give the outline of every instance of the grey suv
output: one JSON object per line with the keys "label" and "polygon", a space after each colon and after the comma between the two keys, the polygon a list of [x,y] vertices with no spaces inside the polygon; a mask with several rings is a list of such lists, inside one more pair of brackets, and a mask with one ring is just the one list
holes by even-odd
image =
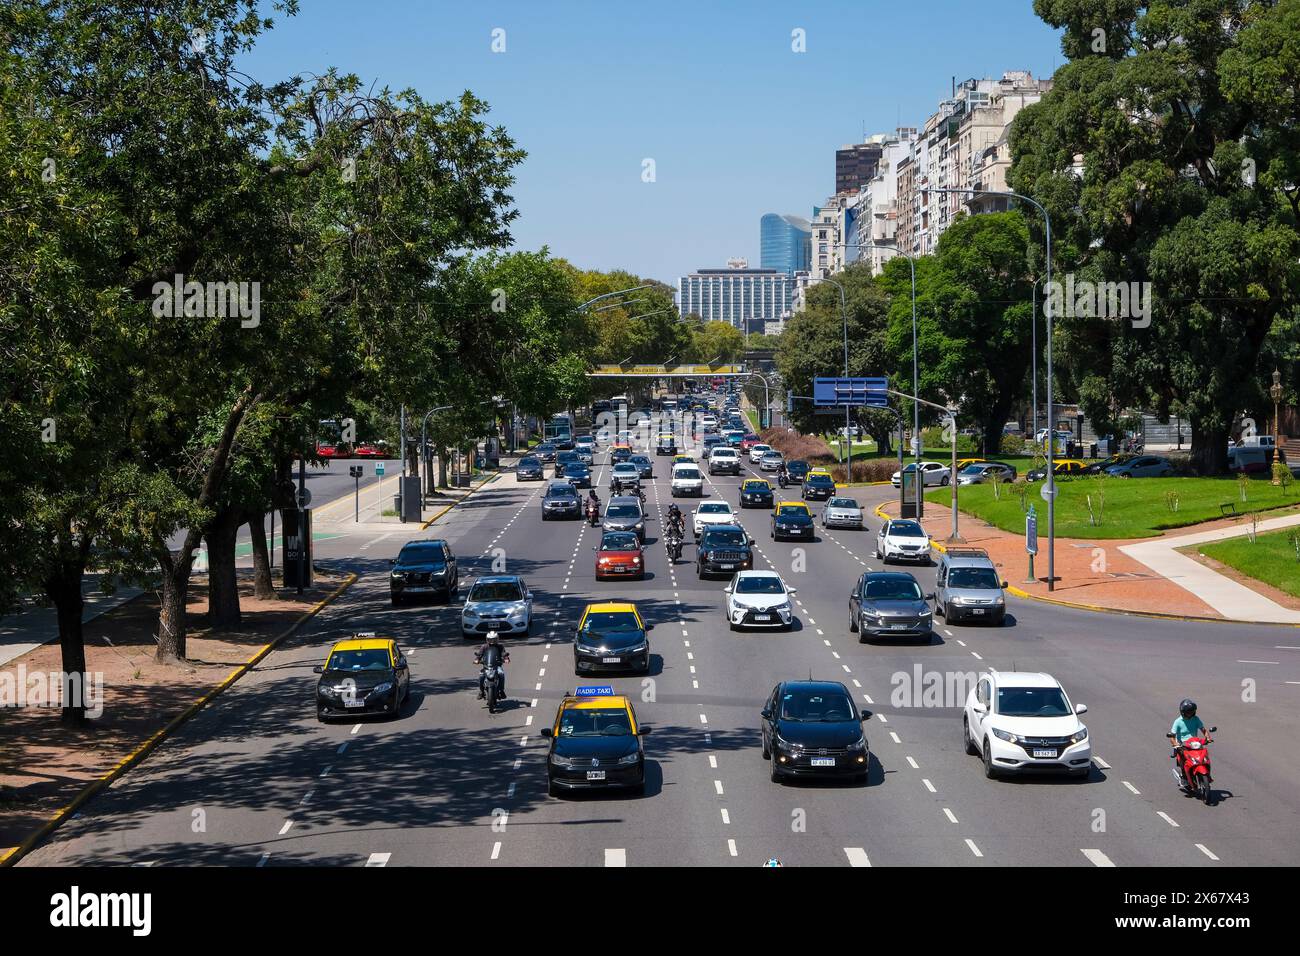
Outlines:
{"label": "grey suv", "polygon": [[604,512],[602,527],[603,531],[626,531],[636,533],[641,542],[645,540],[645,516],[639,498],[632,496],[612,496]]}
{"label": "grey suv", "polygon": [[941,555],[937,574],[936,597],[936,610],[949,624],[973,620],[987,621],[1001,626],[1005,617],[1005,596],[1003,590],[1007,585],[984,550],[976,548],[951,548]]}
{"label": "grey suv", "polygon": [[916,579],[906,572],[866,572],[859,579],[849,598],[849,626],[851,631],[859,633],[859,641],[864,642],[870,637],[903,637],[929,640],[932,635],[932,613],[928,602],[935,595],[924,593]]}

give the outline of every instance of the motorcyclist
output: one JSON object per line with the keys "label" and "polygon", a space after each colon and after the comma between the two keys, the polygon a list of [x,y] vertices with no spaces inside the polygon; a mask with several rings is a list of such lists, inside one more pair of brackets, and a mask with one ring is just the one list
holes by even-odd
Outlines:
{"label": "motorcyclist", "polygon": [[600,514],[601,505],[601,501],[593,486],[589,491],[585,509],[589,512],[594,510],[597,516]]}
{"label": "motorcyclist", "polygon": [[1206,736],[1206,725],[1197,715],[1197,704],[1189,698],[1184,698],[1179,705],[1179,716],[1173,723],[1167,736],[1173,748],[1171,756],[1179,760],[1180,769],[1183,746],[1184,742],[1189,738]]}
{"label": "motorcyclist", "polygon": [[683,515],[676,503],[671,503],[668,509],[668,516],[669,527],[675,531],[679,538],[684,538],[685,526]]}
{"label": "motorcyclist", "polygon": [[787,486],[789,480],[787,468],[785,463],[783,460],[778,468],[778,479],[779,485],[783,488]]}
{"label": "motorcyclist", "polygon": [[505,690],[504,665],[510,661],[510,655],[501,644],[499,635],[497,631],[490,631],[487,635],[485,642],[475,653],[475,661],[482,666],[479,679],[479,699],[483,699],[486,695],[486,689],[484,677],[490,667],[494,673],[496,668],[502,668],[500,679],[500,698],[505,700]]}

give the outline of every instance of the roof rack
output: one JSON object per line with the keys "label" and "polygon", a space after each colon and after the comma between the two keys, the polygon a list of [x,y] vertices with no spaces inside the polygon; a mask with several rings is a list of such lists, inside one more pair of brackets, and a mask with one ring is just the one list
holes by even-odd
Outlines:
{"label": "roof rack", "polygon": [[951,547],[946,550],[946,554],[950,557],[973,558],[988,558],[988,554],[986,550],[981,548],[967,547],[961,547],[953,548]]}

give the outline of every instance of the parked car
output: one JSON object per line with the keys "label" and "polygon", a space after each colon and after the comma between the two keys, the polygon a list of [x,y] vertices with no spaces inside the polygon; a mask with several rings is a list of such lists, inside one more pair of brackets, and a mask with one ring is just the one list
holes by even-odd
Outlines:
{"label": "parked car", "polygon": [[1112,476],[1123,478],[1146,477],[1169,477],[1175,475],[1175,469],[1171,461],[1167,458],[1157,456],[1139,455],[1126,462],[1112,466],[1106,469],[1106,473]]}
{"label": "parked car", "polygon": [[[1233,446],[1228,452],[1228,469],[1234,473],[1257,474],[1271,474],[1275,448],[1255,445]],[[1285,453],[1279,449],[1277,453],[1280,461],[1286,463]]]}
{"label": "parked car", "polygon": [[[1066,478],[1080,476],[1084,474],[1087,466],[1085,462],[1077,459],[1059,459],[1054,459],[1053,475],[1057,478],[1065,477]],[[1040,481],[1046,478],[1046,464],[1026,472],[1027,481]]]}
{"label": "parked car", "polygon": [[958,470],[957,482],[959,486],[999,482],[1011,482],[1015,480],[1017,472],[1013,466],[998,462],[981,462],[968,464]]}
{"label": "parked car", "polygon": [[[936,461],[922,461],[920,465],[923,485],[928,486],[936,485],[945,486],[950,483],[950,470],[948,466]],[[916,470],[917,462],[908,463],[901,471],[894,472],[891,478],[892,485],[897,488],[901,483],[901,474],[906,473],[912,473]]]}

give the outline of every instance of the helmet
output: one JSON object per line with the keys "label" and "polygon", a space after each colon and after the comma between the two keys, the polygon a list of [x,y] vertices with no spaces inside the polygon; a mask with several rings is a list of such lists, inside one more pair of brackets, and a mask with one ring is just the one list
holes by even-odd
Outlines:
{"label": "helmet", "polygon": [[499,643],[499,634],[497,631],[493,630],[488,632],[487,637],[487,642],[490,644],[495,644]]}
{"label": "helmet", "polygon": [[1184,718],[1189,718],[1196,715],[1197,706],[1195,702],[1188,698],[1184,698],[1179,705],[1179,713]]}

